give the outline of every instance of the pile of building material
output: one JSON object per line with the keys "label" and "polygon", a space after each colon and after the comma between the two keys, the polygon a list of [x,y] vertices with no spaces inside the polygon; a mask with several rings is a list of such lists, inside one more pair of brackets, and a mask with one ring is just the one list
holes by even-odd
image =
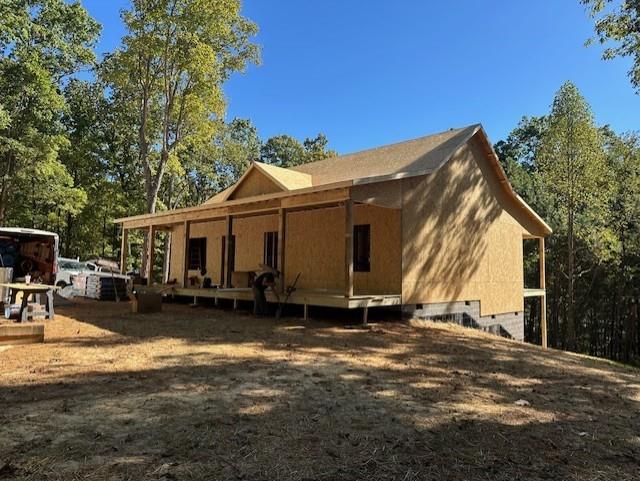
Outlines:
{"label": "pile of building material", "polygon": [[85,297],[91,299],[112,301],[115,300],[122,300],[127,298],[127,280],[121,277],[114,277],[107,275],[86,274],[88,275],[79,275],[74,278],[74,289],[77,296]]}

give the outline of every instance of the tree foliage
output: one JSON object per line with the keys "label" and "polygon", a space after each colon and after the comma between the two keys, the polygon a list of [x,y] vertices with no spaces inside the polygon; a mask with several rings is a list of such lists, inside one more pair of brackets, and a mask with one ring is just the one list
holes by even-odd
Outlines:
{"label": "tree foliage", "polygon": [[272,137],[261,147],[260,158],[262,162],[286,168],[335,156],[336,152],[328,149],[328,140],[324,134],[320,133],[314,138],[306,138],[302,144],[296,139],[288,135],[279,135]]}
{"label": "tree foliage", "polygon": [[601,44],[611,45],[603,51],[603,59],[607,60],[619,57],[630,57],[632,61],[632,66],[629,72],[629,78],[636,91],[640,93],[640,5],[637,0],[581,0],[582,4],[586,5],[592,18],[595,18],[595,38],[590,39],[587,44],[597,41]]}
{"label": "tree foliage", "polygon": [[[44,219],[38,218],[35,211],[29,213],[26,209],[55,208],[59,212],[74,215],[81,208],[83,195],[73,190],[69,174],[57,158],[59,150],[67,143],[60,120],[66,106],[61,90],[63,80],[84,66],[92,64],[95,59],[93,49],[100,28],[78,2],[68,3],[62,0],[11,0],[0,3],[0,223],[9,222],[49,223],[57,221],[49,211]],[[12,217],[7,215],[11,207]]]}
{"label": "tree foliage", "polygon": [[[549,114],[544,117],[525,117],[505,140],[497,143],[495,149],[516,191],[550,224],[555,231],[546,241],[549,344],[554,347],[579,351],[629,362],[640,362],[637,307],[640,293],[637,276],[640,271],[640,224],[637,220],[640,213],[640,145],[637,134],[617,134],[608,127],[596,127],[587,103],[572,84],[565,84],[558,93]],[[538,304],[528,302],[524,328],[528,341],[540,342]],[[525,242],[525,284],[535,287],[538,266],[535,247]]]}
{"label": "tree foliage", "polygon": [[602,208],[607,199],[608,184],[603,142],[594,122],[590,108],[573,83],[567,82],[560,89],[556,95],[548,121],[548,125],[542,135],[539,154],[539,170],[543,184],[554,198],[554,205],[564,220],[559,226],[566,235],[567,242],[566,267],[564,274],[567,279],[566,319],[564,336],[570,349],[574,349],[576,344],[575,318],[576,236],[590,244],[593,249],[602,239],[604,222],[601,217],[607,213]]}
{"label": "tree foliage", "polygon": [[123,19],[127,32],[120,48],[108,56],[102,70],[102,77],[113,91],[136,109],[136,130],[138,134],[138,156],[143,170],[146,194],[147,212],[155,212],[165,173],[172,168],[180,173],[180,164],[186,152],[192,152],[209,143],[225,110],[222,86],[232,72],[243,70],[248,62],[258,62],[258,48],[249,40],[257,31],[256,25],[240,15],[240,2],[236,0],[224,0],[213,2],[205,0],[133,0],[131,9],[123,12]]}

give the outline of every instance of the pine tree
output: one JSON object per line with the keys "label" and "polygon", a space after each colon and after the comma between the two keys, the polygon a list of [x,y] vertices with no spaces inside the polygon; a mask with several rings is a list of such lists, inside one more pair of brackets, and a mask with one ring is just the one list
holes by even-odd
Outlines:
{"label": "pine tree", "polygon": [[557,93],[554,100],[548,126],[542,138],[539,163],[540,173],[544,188],[548,189],[556,199],[556,204],[564,220],[561,231],[566,237],[565,275],[567,280],[566,295],[566,317],[564,337],[567,349],[576,350],[576,296],[575,291],[576,275],[576,237],[594,245],[600,241],[600,228],[604,223],[602,218],[607,197],[607,170],[602,139],[594,123],[594,118],[589,106],[573,83],[565,82]]}

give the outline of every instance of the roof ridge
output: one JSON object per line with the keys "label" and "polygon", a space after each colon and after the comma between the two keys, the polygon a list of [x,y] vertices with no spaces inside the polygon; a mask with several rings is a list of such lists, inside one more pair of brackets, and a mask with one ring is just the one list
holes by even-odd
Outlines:
{"label": "roof ridge", "polygon": [[344,157],[361,154],[369,152],[373,152],[392,147],[396,147],[402,145],[423,140],[427,138],[445,134],[451,132],[460,132],[469,129],[481,127],[481,122],[458,128],[451,128],[447,130],[434,133],[414,138],[374,147],[347,153],[307,163],[293,166],[286,169],[300,172],[295,169],[316,164],[330,160],[337,159]]}

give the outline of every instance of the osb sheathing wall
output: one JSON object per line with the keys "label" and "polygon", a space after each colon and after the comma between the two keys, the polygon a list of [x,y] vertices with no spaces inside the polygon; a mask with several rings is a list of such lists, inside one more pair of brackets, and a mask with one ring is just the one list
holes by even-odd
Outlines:
{"label": "osb sheathing wall", "polygon": [[[278,225],[278,215],[268,215],[243,218],[234,218],[233,223],[233,232],[236,242],[235,271],[257,271],[263,259],[264,232],[277,231]],[[226,234],[226,220],[215,221],[192,224],[190,230],[190,238],[207,238],[206,276],[211,278],[214,284],[221,283],[222,239]],[[176,226],[172,232],[172,243],[170,273],[170,278],[180,281],[182,277],[183,267],[183,226]],[[189,276],[205,277],[197,270],[189,270]]]}
{"label": "osb sheathing wall", "polygon": [[449,162],[434,174],[403,180],[403,204],[402,225],[404,242],[403,249],[403,304],[480,300],[481,316],[523,311],[523,273],[522,242],[523,228],[505,208],[513,209],[510,201],[501,188],[488,160],[476,142],[472,141],[452,158]]}
{"label": "osb sheathing wall", "polygon": [[[343,207],[332,207],[288,213],[286,224],[285,263],[286,281],[291,284],[297,273],[301,272],[298,288],[319,289],[340,293],[344,292],[345,272],[345,212]],[[354,224],[371,224],[371,271],[354,273],[354,293],[359,294],[400,294],[401,277],[400,246],[400,211],[369,205],[355,205],[354,210]],[[233,219],[233,231],[236,241],[235,271],[256,271],[263,262],[264,232],[278,231],[278,215],[269,215]],[[191,225],[190,238],[207,237],[207,277],[211,277],[214,283],[220,282],[222,237],[226,234],[226,222],[221,220]],[[176,226],[172,232],[170,279],[182,280],[183,242],[183,226]],[[203,277],[199,271],[189,270],[189,276]]]}
{"label": "osb sheathing wall", "polygon": [[255,271],[259,270],[260,266],[264,261],[264,232],[278,232],[278,215],[268,215],[234,219],[233,224],[233,233],[236,239],[235,266],[235,271]]}
{"label": "osb sheathing wall", "polygon": [[[219,283],[221,278],[221,268],[220,263],[222,252],[221,253],[222,238],[226,233],[226,223],[223,219],[219,221],[214,221],[192,224],[190,228],[190,238],[207,238],[206,272],[205,276],[211,278],[214,284]],[[182,279],[183,267],[184,236],[183,225],[178,225],[172,230],[172,234],[170,264],[170,279],[175,279],[180,283]],[[189,276],[197,276],[200,278],[205,277],[197,270],[189,270]]]}
{"label": "osb sheathing wall", "polygon": [[285,264],[286,282],[290,284],[297,274],[302,273],[298,282],[298,287],[312,289],[327,289],[337,292],[344,292],[345,262],[345,230],[344,209],[337,207],[291,212],[287,214],[285,253]]}
{"label": "osb sheathing wall", "polygon": [[260,195],[279,192],[283,190],[263,173],[256,169],[254,169],[244,178],[230,197],[232,199],[238,199]]}
{"label": "osb sheathing wall", "polygon": [[401,288],[402,265],[401,260],[401,219],[400,210],[367,205],[355,205],[354,210],[354,224],[371,224],[371,272],[354,272],[354,294],[400,294]]}
{"label": "osb sheathing wall", "polygon": [[[323,289],[340,293],[344,292],[345,284],[345,207],[332,207],[320,209],[295,212],[287,214],[287,240],[285,248],[285,269],[287,282],[291,282],[297,274],[301,272],[298,287],[310,289]],[[354,272],[354,294],[400,294],[401,279],[400,246],[400,211],[367,205],[355,205],[354,210],[354,224],[371,224],[371,272]]]}

